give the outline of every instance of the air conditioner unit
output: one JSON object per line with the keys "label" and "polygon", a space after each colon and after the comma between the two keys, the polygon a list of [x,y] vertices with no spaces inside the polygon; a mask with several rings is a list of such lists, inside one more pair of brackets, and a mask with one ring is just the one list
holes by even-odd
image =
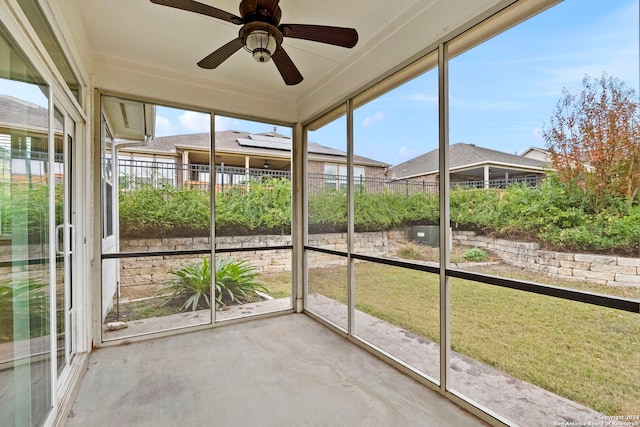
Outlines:
{"label": "air conditioner unit", "polygon": [[411,226],[411,240],[416,243],[423,244],[434,247],[438,247],[440,240],[440,235],[439,226],[435,225],[430,225],[426,226]]}

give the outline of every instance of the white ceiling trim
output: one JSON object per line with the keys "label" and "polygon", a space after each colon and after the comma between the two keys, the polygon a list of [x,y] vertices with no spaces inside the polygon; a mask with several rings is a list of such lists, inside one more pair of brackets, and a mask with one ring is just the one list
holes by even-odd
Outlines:
{"label": "white ceiling trim", "polygon": [[258,118],[272,121],[276,124],[284,123],[289,124],[296,116],[295,105],[293,99],[264,92],[251,91],[249,94],[246,89],[239,88],[210,80],[187,77],[180,73],[98,55],[94,55],[94,83],[97,88],[115,93],[146,98],[155,102],[168,105],[179,105],[204,111],[212,111],[224,115],[234,115],[241,118]]}

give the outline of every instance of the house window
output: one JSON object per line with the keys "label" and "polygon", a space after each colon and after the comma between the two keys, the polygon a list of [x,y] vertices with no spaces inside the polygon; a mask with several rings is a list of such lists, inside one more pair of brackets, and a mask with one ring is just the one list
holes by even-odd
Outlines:
{"label": "house window", "polygon": [[[325,188],[330,188],[334,189],[341,188],[346,188],[348,172],[347,169],[347,165],[329,164],[325,164]],[[354,184],[361,184],[364,182],[365,172],[365,167],[354,166]]]}

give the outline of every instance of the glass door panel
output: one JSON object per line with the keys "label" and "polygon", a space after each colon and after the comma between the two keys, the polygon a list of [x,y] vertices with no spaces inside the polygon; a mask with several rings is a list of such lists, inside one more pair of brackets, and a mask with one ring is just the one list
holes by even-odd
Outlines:
{"label": "glass door panel", "polygon": [[33,67],[4,27],[0,25],[0,109],[2,111],[0,127],[0,426],[34,426],[43,424],[52,408],[50,312],[50,276],[49,241],[50,231],[49,214],[50,210],[49,199],[49,88]]}
{"label": "glass door panel", "polygon": [[55,218],[56,228],[55,232],[56,270],[56,337],[57,373],[59,377],[64,368],[68,363],[72,354],[72,305],[73,237],[73,231],[72,162],[73,146],[75,127],[74,121],[57,108],[54,108],[54,161],[53,166],[55,201]]}

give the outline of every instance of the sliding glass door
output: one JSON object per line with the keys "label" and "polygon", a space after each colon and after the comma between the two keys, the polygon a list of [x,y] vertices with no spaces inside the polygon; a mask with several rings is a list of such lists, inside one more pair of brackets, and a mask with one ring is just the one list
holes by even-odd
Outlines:
{"label": "sliding glass door", "polygon": [[0,25],[0,154],[0,425],[33,426],[44,424],[55,404],[55,390],[63,381],[75,350],[76,329],[73,278],[79,263],[75,261],[75,245],[74,149],[81,126],[69,112],[74,110],[70,105],[59,98],[22,52],[5,29]]}
{"label": "sliding glass door", "polygon": [[49,175],[50,135],[50,89],[16,45],[6,30],[0,26],[0,97],[0,425],[34,426],[43,424],[52,406],[52,352],[51,325],[50,220]]}
{"label": "sliding glass door", "polygon": [[54,186],[55,228],[56,280],[55,294],[57,373],[59,378],[63,371],[70,361],[74,351],[74,335],[73,272],[75,252],[74,204],[73,159],[76,125],[75,121],[61,109],[56,106],[54,110],[54,160],[53,164]]}

